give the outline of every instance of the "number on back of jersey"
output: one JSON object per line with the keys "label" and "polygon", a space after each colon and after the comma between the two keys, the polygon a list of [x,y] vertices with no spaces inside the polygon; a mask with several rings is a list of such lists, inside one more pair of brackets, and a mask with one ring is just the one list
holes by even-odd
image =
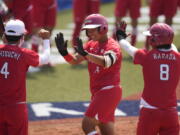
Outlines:
{"label": "number on back of jersey", "polygon": [[3,75],[6,80],[9,74],[8,69],[8,62],[5,62],[1,68],[0,73]]}

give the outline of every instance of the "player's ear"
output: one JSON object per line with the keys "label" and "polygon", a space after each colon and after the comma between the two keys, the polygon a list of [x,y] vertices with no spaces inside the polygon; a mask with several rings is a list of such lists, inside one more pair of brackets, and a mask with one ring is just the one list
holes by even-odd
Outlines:
{"label": "player's ear", "polygon": [[8,43],[6,38],[4,33],[2,36],[2,40],[4,43]]}
{"label": "player's ear", "polygon": [[21,47],[22,47],[22,46],[24,42],[24,37],[26,36],[22,35],[19,41],[19,42],[18,46]]}

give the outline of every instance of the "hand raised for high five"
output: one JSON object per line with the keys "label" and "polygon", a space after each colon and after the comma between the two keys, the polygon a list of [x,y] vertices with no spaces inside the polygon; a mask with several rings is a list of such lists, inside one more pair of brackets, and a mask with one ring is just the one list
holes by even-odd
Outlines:
{"label": "hand raised for high five", "polygon": [[50,37],[50,32],[49,31],[44,29],[40,29],[38,32],[38,35],[44,40],[45,39],[49,39]]}
{"label": "hand raised for high five", "polygon": [[126,29],[127,23],[125,21],[121,21],[119,25],[119,27],[116,32],[116,36],[118,41],[120,41],[122,39],[126,39],[127,35],[126,33]]}
{"label": "hand raised for high five", "polygon": [[75,49],[80,55],[85,56],[88,54],[84,49],[83,47],[83,43],[81,39],[78,37],[77,39],[76,37],[77,47],[76,45]]}
{"label": "hand raised for high five", "polygon": [[68,43],[67,39],[65,42],[64,39],[63,32],[62,34],[61,32],[57,34],[55,38],[55,40],[56,46],[59,52],[62,56],[66,56],[68,54],[67,47],[67,41]]}

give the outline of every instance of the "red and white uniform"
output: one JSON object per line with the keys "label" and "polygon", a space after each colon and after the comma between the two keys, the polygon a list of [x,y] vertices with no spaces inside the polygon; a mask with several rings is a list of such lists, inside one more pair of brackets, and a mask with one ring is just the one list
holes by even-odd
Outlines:
{"label": "red and white uniform", "polygon": [[57,1],[55,0],[32,0],[34,10],[33,8],[34,25],[34,27],[39,28],[44,28],[48,27],[52,28],[55,27],[56,23],[57,7]]}
{"label": "red and white uniform", "polygon": [[[143,68],[144,84],[144,88],[142,96],[144,100],[148,102],[150,105],[155,106],[162,109],[167,108],[176,107],[177,103],[176,102],[176,87],[178,83],[179,79],[180,71],[180,54],[174,51],[168,51],[166,52],[162,51],[155,50],[148,52],[144,50],[138,50],[135,55],[134,59],[134,63],[137,64],[141,64]],[[163,97],[162,95],[163,92]]]}
{"label": "red and white uniform", "polygon": [[73,13],[74,21],[75,25],[72,37],[72,41],[73,45],[76,45],[75,39],[77,38],[75,37],[79,37],[82,25],[85,18],[86,17],[91,14],[95,13],[99,13],[100,7],[100,0],[73,0]]}
{"label": "red and white uniform", "polygon": [[73,10],[74,18],[75,22],[83,22],[86,16],[94,13],[99,13],[100,1],[101,0],[82,0],[84,1],[80,0],[73,0]]}
{"label": "red and white uniform", "polygon": [[28,117],[26,104],[26,73],[30,65],[33,66],[38,66],[39,64],[39,55],[33,51],[25,49],[26,48],[19,48],[18,46],[12,45],[0,45],[0,67],[1,71],[0,76],[0,86],[1,84],[0,93],[0,123],[6,123],[7,125],[11,125],[9,128],[5,127],[4,124],[0,124],[0,134],[3,135],[7,132],[8,134],[15,135],[27,135],[28,133]]}
{"label": "red and white uniform", "polygon": [[164,15],[166,17],[173,17],[176,13],[177,8],[177,4],[178,0],[152,0],[150,4],[150,17],[158,17],[160,15]]}
{"label": "red and white uniform", "polygon": [[33,7],[31,1],[32,0],[10,0],[12,1],[5,0],[7,1],[6,4],[7,4],[9,9],[11,9],[14,17],[16,19],[22,20],[24,22],[26,29],[28,32],[28,34],[31,34],[32,33],[33,25]]}
{"label": "red and white uniform", "polygon": [[97,116],[97,119],[105,123],[110,121],[114,121],[114,112],[121,98],[122,92],[120,84],[120,70],[122,57],[120,49],[117,42],[113,39],[109,38],[107,42],[101,44],[97,41],[90,41],[85,45],[85,49],[90,53],[103,56],[106,52],[111,51],[113,51],[116,55],[116,61],[113,65],[108,68],[105,68],[98,65],[89,61],[88,62],[88,67],[90,78],[90,88],[92,96],[90,105],[87,110],[85,115],[90,117],[94,117]]}
{"label": "red and white uniform", "polygon": [[141,99],[140,104],[140,114],[139,118],[137,131],[137,135],[179,135],[179,124],[178,115],[176,107],[177,106],[176,95],[176,88],[179,80],[180,74],[180,53],[178,52],[176,47],[172,44],[170,49],[153,49],[150,51],[134,48],[129,42],[125,40],[120,40],[119,43],[122,48],[130,55],[134,58],[134,63],[142,66],[143,75],[144,79],[144,88]]}
{"label": "red and white uniform", "polygon": [[136,51],[134,58],[134,62],[135,64],[139,64],[141,65],[143,69],[142,68],[144,79],[144,89],[142,95],[141,104],[142,108],[140,111],[140,115],[138,125],[137,135],[154,134],[167,135],[165,134],[178,135],[179,133],[179,129],[178,116],[176,108],[177,104],[176,93],[176,88],[179,80],[180,74],[180,55],[179,53],[172,50],[168,51],[161,51],[156,49],[150,50],[152,51],[140,50]]}
{"label": "red and white uniform", "polygon": [[115,16],[120,17],[125,17],[127,13],[128,11],[130,16],[130,17],[134,19],[136,19],[140,16],[140,12],[141,2],[140,0],[116,0],[115,12]]}

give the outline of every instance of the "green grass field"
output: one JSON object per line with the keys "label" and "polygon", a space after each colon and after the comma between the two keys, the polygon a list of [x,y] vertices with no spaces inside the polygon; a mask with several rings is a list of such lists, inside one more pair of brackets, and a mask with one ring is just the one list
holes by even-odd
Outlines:
{"label": "green grass field", "polygon": [[[63,101],[88,101],[90,97],[89,88],[89,77],[86,63],[82,63],[81,65],[72,66],[67,64],[61,64],[56,66],[52,68],[44,67],[40,72],[36,73],[28,73],[27,82],[27,96],[28,102],[47,102],[51,101],[53,102],[58,101],[56,102]],[[126,97],[130,95],[138,92],[142,90],[143,88],[143,82],[141,70],[141,67],[136,65],[136,66],[132,64],[132,60],[130,56],[129,56],[123,52],[123,59],[121,73],[121,84],[123,88],[123,97]],[[72,20],[72,11],[70,10],[66,10],[68,11],[63,11],[58,13],[58,15],[56,29],[64,29],[66,28],[68,23],[73,21]],[[106,4],[101,5],[101,13],[107,17],[113,17],[113,15],[114,3],[110,3]],[[176,35],[174,43],[180,47],[180,42],[179,35]],[[137,47],[142,47],[143,43],[139,42],[141,43],[138,43]]]}

